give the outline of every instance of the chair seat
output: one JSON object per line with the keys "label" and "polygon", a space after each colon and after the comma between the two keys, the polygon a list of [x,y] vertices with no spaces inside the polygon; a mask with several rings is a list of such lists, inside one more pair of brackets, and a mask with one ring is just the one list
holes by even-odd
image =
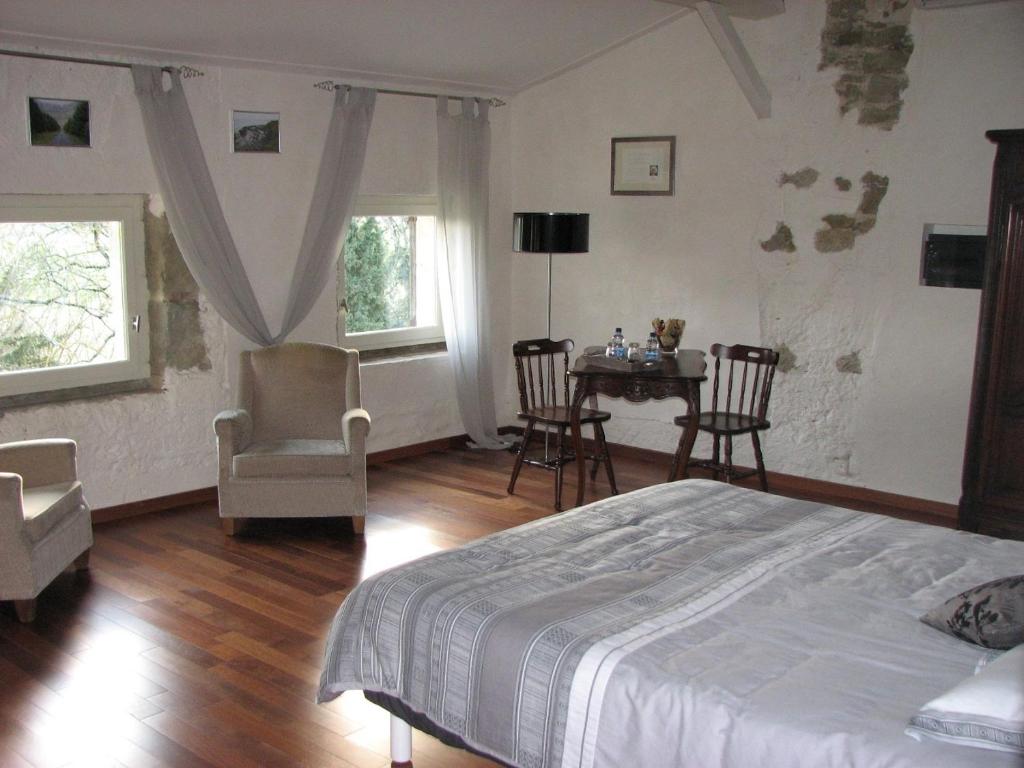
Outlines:
{"label": "chair seat", "polygon": [[318,476],[341,476],[350,475],[352,470],[352,458],[349,450],[343,441],[318,439],[288,439],[256,442],[248,446],[246,450],[231,457],[234,476],[239,478],[294,477],[298,478]]}
{"label": "chair seat", "polygon": [[[522,419],[533,419],[540,423],[563,425],[571,425],[570,408],[563,406],[546,406],[518,412],[518,416]],[[612,417],[609,412],[584,408],[580,414],[580,422],[584,424],[607,421]]]}
{"label": "chair seat", "polygon": [[71,514],[78,510],[83,503],[82,487],[80,481],[74,481],[27,488],[23,488],[23,505],[22,512],[25,524],[24,528],[30,539],[36,542],[41,541],[46,535]]}
{"label": "chair seat", "polygon": [[[742,434],[758,430],[764,430],[770,428],[770,422],[753,417],[746,414],[721,412],[702,412],[699,418],[698,429],[716,434],[729,435]],[[679,416],[674,419],[675,425],[685,427],[689,421],[689,416]]]}

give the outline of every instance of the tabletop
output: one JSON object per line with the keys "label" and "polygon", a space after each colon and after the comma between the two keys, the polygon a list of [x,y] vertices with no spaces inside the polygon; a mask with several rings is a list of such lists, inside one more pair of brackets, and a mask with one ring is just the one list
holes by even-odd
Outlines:
{"label": "tabletop", "polygon": [[574,376],[589,376],[596,375],[626,378],[665,379],[686,379],[703,381],[707,378],[705,374],[706,366],[705,353],[701,350],[682,349],[674,356],[663,356],[658,363],[649,367],[639,367],[634,370],[609,367],[603,360],[586,355],[578,357],[570,373]]}

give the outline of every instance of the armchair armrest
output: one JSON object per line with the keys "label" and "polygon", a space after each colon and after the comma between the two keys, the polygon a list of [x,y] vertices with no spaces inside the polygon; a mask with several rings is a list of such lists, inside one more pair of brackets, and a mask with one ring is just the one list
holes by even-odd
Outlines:
{"label": "armchair armrest", "polygon": [[227,455],[231,456],[245,449],[251,441],[253,426],[251,415],[245,409],[233,409],[220,412],[215,418],[213,424],[218,441],[218,448],[222,453],[226,451]]}
{"label": "armchair armrest", "polygon": [[351,453],[365,455],[365,441],[370,429],[371,421],[369,413],[361,408],[354,408],[346,411],[342,417],[342,438]]}
{"label": "armchair armrest", "polygon": [[0,445],[0,473],[20,474],[24,487],[33,487],[58,483],[72,482],[77,479],[77,466],[76,461],[77,447],[74,440],[63,438],[51,438],[7,443]]}
{"label": "armchair armrest", "polygon": [[22,500],[23,481],[19,474],[7,472],[0,472],[0,540],[6,540],[15,532],[20,531],[23,525]]}

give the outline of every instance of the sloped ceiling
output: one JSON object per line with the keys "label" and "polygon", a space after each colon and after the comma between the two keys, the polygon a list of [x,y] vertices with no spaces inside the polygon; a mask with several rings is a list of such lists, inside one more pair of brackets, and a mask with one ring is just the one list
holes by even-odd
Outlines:
{"label": "sloped ceiling", "polygon": [[[3,0],[0,4],[0,48],[71,53],[104,53],[124,58],[165,63],[205,63],[310,72],[353,82],[389,83],[508,95],[555,75],[690,11],[692,0],[344,0],[280,0],[271,3],[242,0]],[[739,15],[755,17],[782,6],[781,0],[722,0]]]}

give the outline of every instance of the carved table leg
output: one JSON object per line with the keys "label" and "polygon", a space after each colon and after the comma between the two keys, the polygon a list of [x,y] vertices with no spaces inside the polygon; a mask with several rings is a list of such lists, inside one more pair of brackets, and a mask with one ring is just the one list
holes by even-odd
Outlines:
{"label": "carved table leg", "polygon": [[688,409],[688,417],[685,429],[681,436],[669,475],[668,482],[687,477],[687,468],[692,452],[698,431],[700,416],[700,382],[687,382],[686,400]]}

